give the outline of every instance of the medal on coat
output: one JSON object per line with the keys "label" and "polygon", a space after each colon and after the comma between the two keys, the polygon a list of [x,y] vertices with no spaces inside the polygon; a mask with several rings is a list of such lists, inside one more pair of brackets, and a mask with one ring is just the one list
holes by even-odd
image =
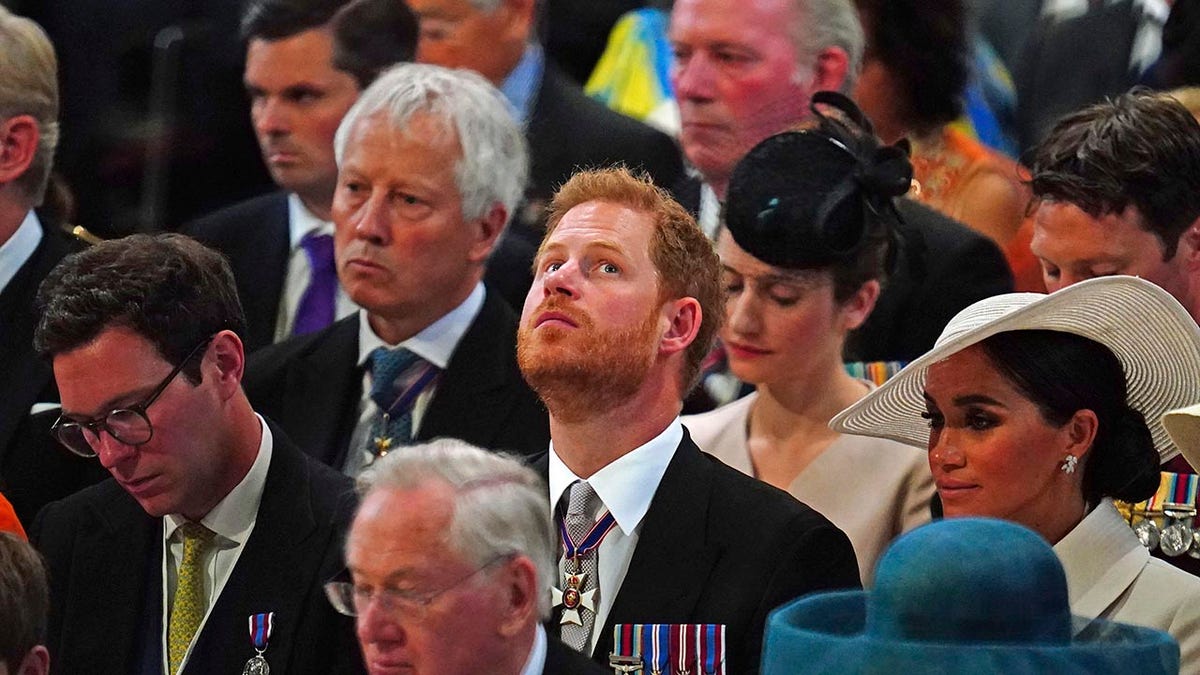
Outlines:
{"label": "medal on coat", "polygon": [[613,637],[614,651],[610,656],[610,666],[618,673],[640,670],[646,675],[726,675],[725,652],[725,626],[720,624],[619,624],[614,627]]}
{"label": "medal on coat", "polygon": [[273,627],[273,612],[250,615],[249,620],[249,630],[251,642],[257,653],[247,661],[243,670],[243,675],[269,675],[270,671],[269,665],[263,655],[267,647]]}
{"label": "medal on coat", "polygon": [[580,541],[576,542],[571,539],[565,523],[560,521],[559,528],[564,550],[564,557],[572,571],[565,574],[562,588],[551,588],[553,607],[564,607],[560,624],[583,625],[580,609],[596,612],[597,589],[583,591],[588,575],[581,572],[581,557],[593,553],[616,524],[615,518],[611,512],[606,512]]}
{"label": "medal on coat", "polygon": [[587,574],[568,574],[565,578],[564,589],[552,588],[552,597],[554,606],[563,606],[564,608],[561,624],[583,625],[580,613],[580,608],[595,612],[595,600],[596,590],[580,591],[586,580]]}
{"label": "medal on coat", "polygon": [[1187,522],[1195,515],[1195,508],[1186,511],[1164,508],[1164,513],[1170,520],[1170,524],[1165,527],[1160,534],[1159,546],[1165,555],[1173,557],[1181,555],[1189,550],[1194,542],[1194,532]]}
{"label": "medal on coat", "polygon": [[1200,485],[1200,477],[1194,474],[1184,475],[1173,473],[1165,473],[1160,484],[1160,493],[1165,486],[1170,500],[1163,500],[1162,510],[1169,522],[1160,533],[1160,548],[1165,555],[1175,557],[1184,554],[1192,548],[1194,541],[1194,531],[1190,524],[1197,513],[1196,504],[1197,489]]}

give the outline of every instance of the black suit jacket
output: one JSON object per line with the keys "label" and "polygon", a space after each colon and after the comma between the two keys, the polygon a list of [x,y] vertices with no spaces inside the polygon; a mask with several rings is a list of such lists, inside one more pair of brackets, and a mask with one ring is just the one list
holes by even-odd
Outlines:
{"label": "black suit jacket", "polygon": [[20,520],[28,527],[40,506],[104,479],[108,474],[95,461],[75,456],[64,449],[50,436],[49,429],[58,415],[57,411],[30,416],[34,403],[56,403],[59,399],[49,362],[39,358],[33,348],[33,335],[38,320],[33,305],[38,287],[50,270],[66,255],[79,249],[79,245],[53,227],[44,226],[42,241],[29,259],[0,292],[0,477],[0,489],[12,504]]}
{"label": "black suit jacket", "polygon": [[[944,327],[955,314],[976,301],[1013,290],[1012,275],[1001,250],[988,238],[930,208],[908,199],[899,199],[896,204],[908,227],[915,233],[900,249],[894,271],[884,279],[882,292],[869,319],[848,337],[844,356],[846,361],[910,361],[930,350]],[[676,184],[675,198],[694,215],[699,210],[700,182],[690,178]]]}
{"label": "black suit jacket", "polygon": [[[273,672],[296,674],[360,673],[364,671],[352,619],[336,613],[323,595],[322,584],[343,569],[342,546],[355,504],[351,480],[305,456],[273,425],[273,453],[254,529],[201,632],[185,668],[186,675],[239,673],[254,653],[247,631],[249,615],[275,611],[274,628],[265,656]],[[44,508],[31,532],[33,542],[47,559],[51,582],[50,648],[55,673],[112,673],[161,672],[161,519],[150,517],[115,481],[109,480]]]}
{"label": "black suit jacket", "polygon": [[289,215],[286,192],[279,191],[247,200],[210,214],[184,226],[180,231],[225,254],[232,265],[239,297],[248,323],[248,332],[244,337],[247,354],[273,342],[290,252]]}
{"label": "black suit jacket", "polygon": [[[516,318],[504,302],[489,292],[479,313],[451,357],[417,431],[416,440],[427,440],[443,436],[458,438],[481,447],[530,455],[545,451],[549,441],[548,417],[543,405],[522,378],[515,359]],[[344,461],[362,395],[362,369],[357,366],[359,317],[355,314],[339,321],[323,331],[292,338],[250,356],[243,385],[255,409],[277,421],[306,452],[329,465],[340,468]]]}
{"label": "black suit jacket", "polygon": [[1136,83],[1138,76],[1130,71],[1129,59],[1140,16],[1130,0],[1115,3],[1104,2],[1080,16],[1065,20],[1042,18],[1032,26],[1013,74],[1017,97],[1017,130],[1021,147],[1026,150],[1042,140],[1061,116],[1124,91]]}
{"label": "black suit jacket", "polygon": [[967,306],[985,298],[1014,291],[1012,275],[1002,252],[992,240],[932,209],[911,200],[901,199],[898,203],[899,211],[911,230],[918,234],[904,244],[895,269],[884,281],[884,287],[874,310],[865,324],[849,335],[845,348],[847,361],[913,360],[931,349],[950,319]]}
{"label": "black suit jacket", "polygon": [[683,168],[680,150],[669,136],[638,121],[614,111],[588,96],[555,65],[547,60],[543,79],[531,112],[526,132],[531,162],[531,172],[524,202],[491,258],[485,279],[518,313],[532,281],[531,263],[543,233],[543,210],[557,189],[580,169],[606,166],[620,162],[632,168],[646,170],[659,186],[670,187],[682,178]]}
{"label": "black suit jacket", "polygon": [[[650,502],[630,564],[593,652],[593,661],[606,665],[614,646],[612,635],[615,624],[640,623],[714,623],[726,625],[726,662],[729,673],[757,673],[759,666],[765,619],[771,610],[788,601],[817,590],[861,587],[856,558],[847,536],[823,516],[782,491],[747,476],[702,453],[686,433]],[[548,456],[535,463],[544,476],[548,475]],[[554,620],[549,631],[559,633]]]}

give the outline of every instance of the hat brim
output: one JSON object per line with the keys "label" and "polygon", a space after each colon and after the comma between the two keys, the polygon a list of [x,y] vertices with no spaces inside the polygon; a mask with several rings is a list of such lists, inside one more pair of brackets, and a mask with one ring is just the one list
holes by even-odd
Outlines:
{"label": "hat brim", "polygon": [[967,307],[950,321],[932,350],[910,363],[886,383],[834,417],[829,427],[843,433],[880,437],[927,448],[929,429],[921,414],[925,412],[924,389],[928,367],[993,335],[1015,330],[1046,330],[1068,332],[1092,339],[1108,347],[1119,359],[1125,372],[1129,404],[1144,415],[1163,462],[1182,451],[1188,462],[1196,467],[1200,449],[1195,444],[1176,449],[1160,419],[1167,411],[1200,402],[1200,328],[1177,300],[1157,286],[1136,277],[1112,276],[1080,282],[1051,294],[1015,293],[990,297]]}
{"label": "hat brim", "polygon": [[779,608],[768,618],[761,671],[763,675],[877,673],[881,675],[899,673],[1047,673],[1105,675],[1178,673],[1180,654],[1176,643],[1166,632],[1110,621],[1075,618],[1076,637],[1066,644],[1028,643],[929,642],[882,638],[866,633],[868,593],[862,590],[810,595]]}
{"label": "hat brim", "polygon": [[1174,443],[1194,467],[1191,457],[1200,455],[1197,451],[1200,447],[1200,404],[1169,411],[1162,416],[1161,423]]}

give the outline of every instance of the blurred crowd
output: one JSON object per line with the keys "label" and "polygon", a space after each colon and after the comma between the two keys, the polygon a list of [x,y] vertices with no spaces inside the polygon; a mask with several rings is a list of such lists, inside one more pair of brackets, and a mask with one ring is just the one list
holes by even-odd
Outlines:
{"label": "blurred crowd", "polygon": [[1,0],[0,26],[0,673],[497,673],[1200,673],[1200,104],[1200,0],[211,0],[204,2]]}

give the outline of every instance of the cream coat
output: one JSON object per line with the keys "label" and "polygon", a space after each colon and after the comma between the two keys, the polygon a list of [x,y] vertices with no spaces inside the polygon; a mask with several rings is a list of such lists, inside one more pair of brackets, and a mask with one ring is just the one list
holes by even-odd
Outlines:
{"label": "cream coat", "polygon": [[1110,500],[1105,499],[1054,547],[1066,572],[1072,614],[1086,618],[1100,618],[1164,630],[1181,644],[1181,674],[1200,674],[1200,579],[1150,556]]}
{"label": "cream coat", "polygon": [[[864,587],[871,587],[876,562],[891,541],[901,533],[931,520],[929,505],[935,488],[924,451],[889,440],[857,436],[843,435],[818,456],[788,487],[788,492],[826,517],[847,534],[855,550]],[[701,449],[747,475],[755,475],[747,444],[748,414],[757,397],[755,393],[708,413],[685,416],[681,419]]]}

